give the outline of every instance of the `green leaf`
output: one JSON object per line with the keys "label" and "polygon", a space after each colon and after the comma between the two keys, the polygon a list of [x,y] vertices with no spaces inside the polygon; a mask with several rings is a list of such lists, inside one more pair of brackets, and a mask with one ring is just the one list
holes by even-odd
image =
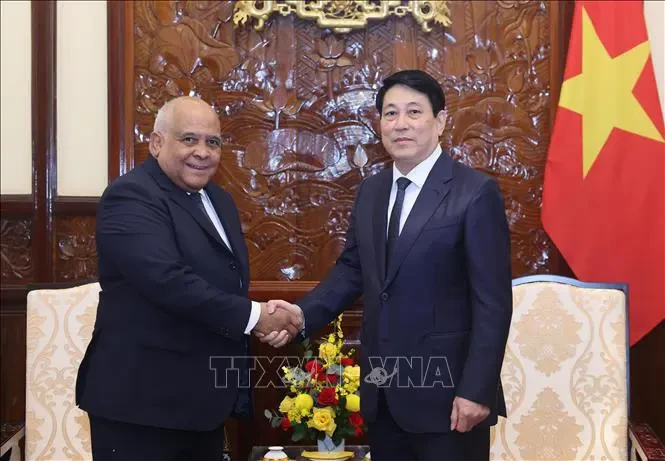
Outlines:
{"label": "green leaf", "polygon": [[313,352],[311,350],[307,350],[304,354],[304,359],[309,361],[312,357],[313,356]]}
{"label": "green leaf", "polygon": [[282,418],[276,417],[272,419],[271,420],[271,426],[272,428],[276,428],[280,426]]}
{"label": "green leaf", "polygon": [[269,421],[272,417],[272,412],[271,414],[270,410],[266,409],[265,411],[264,409],[264,415]]}
{"label": "green leaf", "polygon": [[300,425],[296,425],[295,427],[294,425],[294,431],[292,436],[292,440],[295,442],[302,440],[305,437],[306,433],[306,429],[304,426]]}
{"label": "green leaf", "polygon": [[327,370],[327,374],[331,374],[342,375],[344,370],[342,366],[338,364],[332,364]]}

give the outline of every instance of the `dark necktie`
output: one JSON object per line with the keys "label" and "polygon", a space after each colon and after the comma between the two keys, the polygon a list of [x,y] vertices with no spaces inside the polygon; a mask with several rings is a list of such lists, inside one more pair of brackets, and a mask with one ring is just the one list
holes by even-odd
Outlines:
{"label": "dark necktie", "polygon": [[[196,193],[191,193],[189,196],[195,203],[201,214],[203,214],[205,220],[206,220],[211,224],[214,231],[218,233],[213,221],[204,206],[202,194],[200,192]],[[221,236],[219,236],[226,248],[230,250],[228,246],[224,241]]]}
{"label": "dark necktie", "polygon": [[388,228],[388,233],[386,253],[386,270],[389,266],[390,262],[399,234],[399,226],[405,194],[405,189],[410,185],[411,181],[405,177],[397,178],[397,186],[398,188],[395,201],[391,213]]}
{"label": "dark necktie", "polygon": [[211,219],[206,210],[204,205],[202,196],[200,192],[190,193],[190,198],[194,201],[198,209],[203,215],[208,222],[213,225],[214,229],[214,225]]}

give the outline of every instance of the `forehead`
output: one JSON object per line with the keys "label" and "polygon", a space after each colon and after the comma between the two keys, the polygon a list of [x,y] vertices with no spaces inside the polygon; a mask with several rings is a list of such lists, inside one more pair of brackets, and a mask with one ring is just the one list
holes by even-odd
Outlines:
{"label": "forehead", "polygon": [[174,112],[172,127],[173,131],[177,133],[183,133],[188,132],[205,134],[218,135],[220,131],[220,124],[219,119],[215,113],[209,107],[197,104],[189,104],[178,108]]}
{"label": "forehead", "polygon": [[413,103],[421,105],[425,105],[431,107],[431,104],[427,95],[426,94],[404,85],[399,84],[392,87],[385,93],[383,106],[392,105],[406,105]]}

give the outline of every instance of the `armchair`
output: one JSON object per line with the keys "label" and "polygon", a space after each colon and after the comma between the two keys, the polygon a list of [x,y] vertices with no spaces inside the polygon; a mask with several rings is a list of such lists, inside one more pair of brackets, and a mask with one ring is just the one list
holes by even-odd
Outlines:
{"label": "armchair", "polygon": [[649,432],[648,427],[639,426],[636,434],[628,424],[629,404],[629,363],[627,325],[627,289],[626,285],[586,283],[565,277],[539,275],[519,278],[513,281],[514,309],[502,372],[502,378],[509,418],[503,419],[491,430],[491,460],[572,460],[595,459],[618,460],[646,460],[665,459],[665,451],[658,457],[658,447],[641,443],[645,438],[639,431]]}

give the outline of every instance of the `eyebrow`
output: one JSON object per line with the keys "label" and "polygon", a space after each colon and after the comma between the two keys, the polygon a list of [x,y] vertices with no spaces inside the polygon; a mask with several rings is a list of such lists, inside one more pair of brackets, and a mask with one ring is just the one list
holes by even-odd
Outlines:
{"label": "eyebrow", "polygon": [[[411,105],[415,105],[419,106],[423,105],[420,103],[415,101],[411,101],[406,104],[407,106]],[[386,105],[385,104],[384,109],[390,107],[397,107],[397,105],[393,103],[390,103]]]}
{"label": "eyebrow", "polygon": [[214,135],[205,135],[200,133],[192,132],[185,132],[183,133],[178,133],[178,138],[182,138],[190,136],[197,137],[204,137],[208,139],[221,139],[221,135],[216,134]]}

